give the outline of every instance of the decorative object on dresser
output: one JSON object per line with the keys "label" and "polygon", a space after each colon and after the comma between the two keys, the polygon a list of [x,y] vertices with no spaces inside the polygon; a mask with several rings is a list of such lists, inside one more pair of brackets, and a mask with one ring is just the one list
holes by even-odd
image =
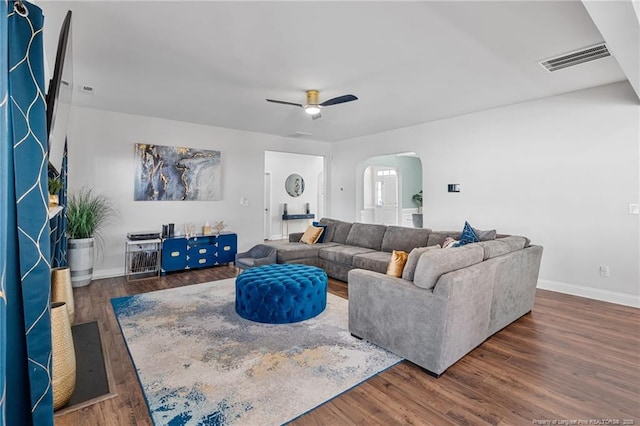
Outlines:
{"label": "decorative object on dresser", "polygon": [[134,201],[176,201],[199,200],[222,200],[221,178],[222,174],[221,152],[210,150],[180,147],[175,147],[147,144],[135,144],[135,154],[136,168],[134,194]]}
{"label": "decorative object on dresser", "polygon": [[234,262],[237,251],[237,234],[233,233],[222,233],[219,235],[207,235],[209,236],[198,235],[191,237],[180,237],[166,238],[162,242],[161,270],[162,274],[169,272],[195,268],[201,268],[215,266]]}

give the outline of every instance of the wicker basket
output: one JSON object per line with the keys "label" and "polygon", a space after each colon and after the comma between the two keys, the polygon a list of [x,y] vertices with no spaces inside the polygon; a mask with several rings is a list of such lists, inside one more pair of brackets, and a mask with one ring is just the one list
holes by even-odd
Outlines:
{"label": "wicker basket", "polygon": [[57,302],[51,304],[52,346],[52,359],[53,363],[52,372],[53,403],[54,411],[68,403],[75,389],[76,381],[76,363],[74,345],[66,305],[65,303]]}
{"label": "wicker basket", "polygon": [[51,289],[52,293],[51,300],[53,302],[62,302],[66,303],[67,310],[70,324],[74,323],[75,306],[74,305],[73,290],[71,280],[70,270],[67,266],[62,268],[55,268],[51,270]]}

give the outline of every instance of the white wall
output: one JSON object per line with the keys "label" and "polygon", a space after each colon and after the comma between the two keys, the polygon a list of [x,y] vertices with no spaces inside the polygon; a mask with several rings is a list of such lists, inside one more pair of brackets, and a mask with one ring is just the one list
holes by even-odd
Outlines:
{"label": "white wall", "polygon": [[[640,307],[640,216],[628,214],[628,203],[638,203],[640,196],[639,172],[640,108],[630,85],[624,82],[495,109],[355,139],[334,145],[329,193],[333,217],[354,221],[356,208],[356,169],[361,162],[372,156],[402,151],[416,151],[423,161],[424,226],[435,229],[462,229],[465,219],[480,229],[496,228],[499,232],[526,235],[535,244],[544,246],[539,286],[569,293]],[[447,193],[447,183],[461,183],[462,193]],[[610,278],[599,276],[600,265],[610,266]]]}
{"label": "white wall", "polygon": [[[283,223],[282,219],[283,209],[283,204],[287,203],[289,214],[306,213],[305,204],[309,202],[310,212],[315,214],[318,219],[322,213],[318,211],[319,181],[320,176],[324,169],[324,158],[320,156],[313,156],[300,154],[266,151],[265,156],[265,173],[271,173],[271,239],[283,238]],[[300,175],[304,179],[305,187],[303,194],[294,198],[285,191],[285,182],[288,176],[294,173]],[[303,232],[310,223],[306,220],[295,220],[288,223],[288,233]],[[287,234],[287,224],[285,224],[284,238]]]}
{"label": "white wall", "polygon": [[[263,181],[266,150],[285,151],[328,156],[331,148],[329,144],[226,129],[194,124],[79,107],[74,107],[69,128],[69,190],[73,191],[85,185],[105,194],[115,201],[120,213],[119,217],[106,232],[104,254],[95,262],[95,278],[124,274],[124,242],[128,231],[160,230],[163,223],[176,223],[176,230],[182,230],[185,223],[194,223],[199,230],[207,220],[211,223],[222,220],[238,235],[239,251],[245,250],[263,241],[264,233],[263,226],[264,190]],[[220,150],[222,159],[223,201],[133,201],[134,161],[134,143],[143,143]],[[249,206],[243,207],[240,203],[241,198],[249,199]]]}

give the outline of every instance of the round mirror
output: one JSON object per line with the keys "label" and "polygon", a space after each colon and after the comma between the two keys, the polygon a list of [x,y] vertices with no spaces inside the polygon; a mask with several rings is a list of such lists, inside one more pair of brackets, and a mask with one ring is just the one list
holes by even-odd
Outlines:
{"label": "round mirror", "polygon": [[300,175],[296,174],[290,174],[286,180],[285,185],[286,192],[292,197],[297,197],[301,195],[304,191],[305,183],[304,185],[304,180]]}

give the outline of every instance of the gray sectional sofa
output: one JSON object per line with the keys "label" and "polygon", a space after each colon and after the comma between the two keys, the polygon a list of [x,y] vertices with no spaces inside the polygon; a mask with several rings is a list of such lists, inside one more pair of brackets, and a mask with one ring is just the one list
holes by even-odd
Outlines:
{"label": "gray sectional sofa", "polygon": [[531,244],[526,237],[499,235],[493,240],[474,243],[457,248],[416,250],[409,258],[401,279],[385,274],[392,250],[402,250],[409,253],[415,248],[441,246],[447,237],[460,238],[460,232],[452,232],[344,222],[330,219],[321,219],[320,224],[327,226],[324,242],[311,245],[298,242],[302,234],[291,234],[289,242],[270,242],[277,250],[277,263],[302,263],[321,267],[332,277],[349,283],[349,329],[352,334],[384,348],[418,365],[437,376],[492,335],[527,313],[533,308],[538,276],[543,248]]}

